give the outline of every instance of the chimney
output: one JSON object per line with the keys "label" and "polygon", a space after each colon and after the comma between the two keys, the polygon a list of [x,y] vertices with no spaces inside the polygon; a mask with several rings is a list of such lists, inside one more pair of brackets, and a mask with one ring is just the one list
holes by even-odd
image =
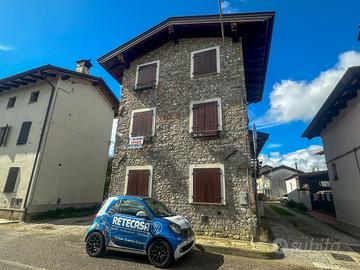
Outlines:
{"label": "chimney", "polygon": [[87,60],[80,60],[76,61],[76,72],[87,74],[90,74],[90,68],[92,67],[91,60],[89,59]]}

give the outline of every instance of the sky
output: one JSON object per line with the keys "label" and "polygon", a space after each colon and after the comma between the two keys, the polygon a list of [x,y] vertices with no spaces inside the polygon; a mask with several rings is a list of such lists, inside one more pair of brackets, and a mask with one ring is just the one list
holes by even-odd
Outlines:
{"label": "sky", "polygon": [[[264,164],[276,166],[282,164],[294,167],[295,161],[301,169],[308,171],[326,169],[323,158],[314,154],[322,147],[321,139],[317,138],[310,141],[300,136],[345,71],[349,66],[360,65],[360,43],[357,39],[358,32],[360,0],[222,0],[223,13],[270,11],[276,11],[275,23],[263,100],[249,106],[250,121],[256,123],[259,130],[271,134],[260,158]],[[101,56],[170,16],[213,14],[218,14],[217,0],[155,0],[151,1],[129,0],[109,0],[105,1],[85,0],[70,1],[40,0],[31,1],[23,0],[0,0],[0,7],[2,11],[0,18],[0,79],[45,64],[51,64],[71,69],[75,69],[75,60],[90,58],[94,66],[90,73],[104,78],[116,95],[120,97],[120,86],[95,60]]]}

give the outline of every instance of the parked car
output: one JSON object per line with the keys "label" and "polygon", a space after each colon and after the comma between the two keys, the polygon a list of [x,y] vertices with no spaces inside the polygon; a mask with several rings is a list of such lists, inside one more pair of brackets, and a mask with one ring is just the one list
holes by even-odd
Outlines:
{"label": "parked car", "polygon": [[103,205],[96,216],[92,225],[88,228],[85,239],[87,253],[92,257],[100,257],[108,250],[114,250],[132,253],[147,255],[150,261],[154,266],[162,268],[167,267],[172,263],[174,259],[178,259],[191,250],[195,243],[195,236],[190,223],[186,218],[175,214],[171,211],[161,202],[153,198],[147,197],[121,196],[109,198]]}
{"label": "parked car", "polygon": [[282,195],[279,199],[280,202],[284,204],[288,202],[288,194],[283,194],[285,195]]}

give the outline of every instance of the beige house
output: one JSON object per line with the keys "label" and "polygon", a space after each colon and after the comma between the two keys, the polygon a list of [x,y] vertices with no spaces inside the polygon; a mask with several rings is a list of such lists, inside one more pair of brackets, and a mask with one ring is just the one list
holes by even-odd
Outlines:
{"label": "beige house", "polygon": [[326,162],[330,178],[330,183],[333,193],[337,218],[340,221],[353,225],[360,226],[360,213],[359,209],[360,199],[360,166],[359,162],[360,156],[360,98],[358,95],[360,87],[360,66],[350,67],[329,96],[302,136],[311,139],[315,137],[320,136],[323,142]]}
{"label": "beige house", "polygon": [[92,206],[102,201],[105,174],[107,162],[112,123],[119,102],[106,84],[101,78],[89,75],[90,60],[82,60],[77,62],[77,70],[73,71],[50,65],[43,66],[0,80],[0,217],[14,219],[24,219],[27,215],[67,207],[87,207]]}

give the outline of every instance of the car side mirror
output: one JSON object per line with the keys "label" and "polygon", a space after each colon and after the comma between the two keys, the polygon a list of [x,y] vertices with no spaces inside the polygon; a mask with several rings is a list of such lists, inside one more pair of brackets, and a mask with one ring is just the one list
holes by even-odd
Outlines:
{"label": "car side mirror", "polygon": [[136,217],[145,218],[149,217],[148,216],[145,211],[140,211],[136,213]]}

